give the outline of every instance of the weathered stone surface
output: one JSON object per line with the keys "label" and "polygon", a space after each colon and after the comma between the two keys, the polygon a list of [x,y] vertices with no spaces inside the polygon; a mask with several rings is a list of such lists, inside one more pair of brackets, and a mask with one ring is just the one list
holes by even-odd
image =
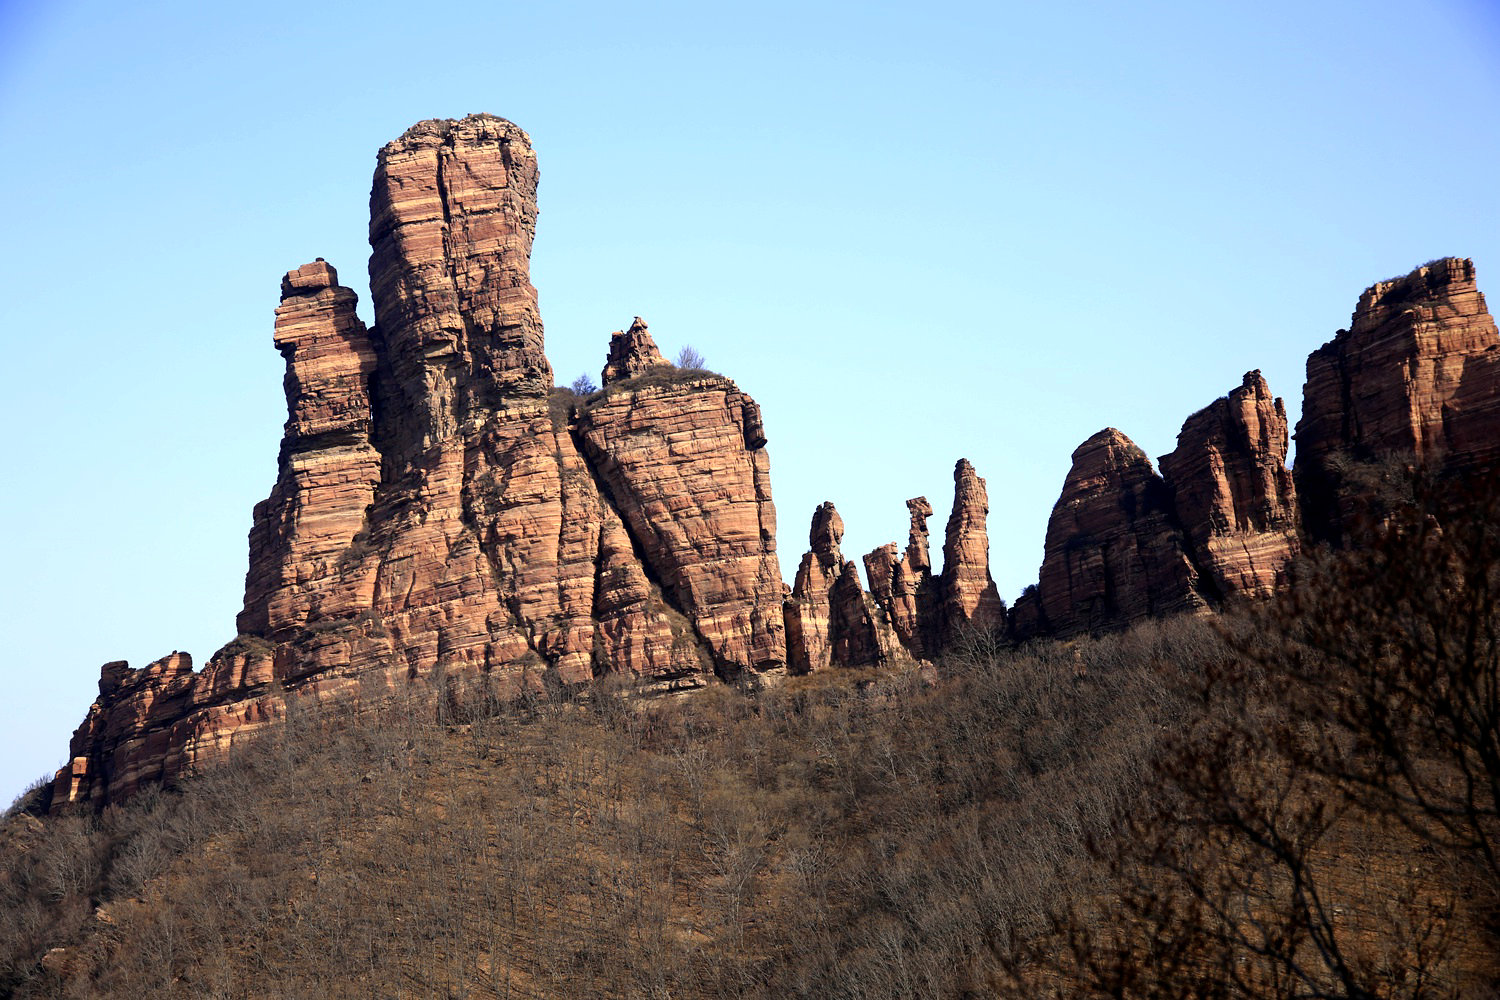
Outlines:
{"label": "weathered stone surface", "polygon": [[1404,276],[1372,285],[1361,295],[1349,327],[1308,357],[1302,416],[1297,425],[1296,476],[1305,529],[1313,539],[1338,541],[1361,505],[1359,486],[1345,482],[1345,464],[1389,459],[1424,464],[1487,462],[1492,459],[1491,430],[1500,430],[1493,420],[1493,358],[1500,339],[1477,285],[1472,260],[1446,258],[1421,266]]}
{"label": "weathered stone surface", "polygon": [[884,612],[901,645],[915,658],[930,658],[937,653],[940,634],[940,610],[936,583],[932,577],[927,522],[934,510],[924,496],[907,500],[910,522],[908,543],[904,553],[899,553],[897,543],[889,543],[867,554],[864,560],[870,587],[870,595]]}
{"label": "weathered stone surface", "polygon": [[765,435],[758,405],[728,378],[710,373],[695,373],[667,382],[618,382],[580,412],[575,427],[582,450],[667,599],[690,619],[722,674],[784,666],[786,658],[781,582],[776,556],[776,518],[772,497]]}
{"label": "weathered stone surface", "polygon": [[833,643],[831,624],[831,592],[843,572],[843,560],[840,549],[844,525],[832,502],[825,502],[815,510],[809,533],[809,550],[802,557],[790,595],[784,602],[784,613],[788,666],[793,673],[803,674],[828,667],[832,661]]}
{"label": "weathered stone surface", "polygon": [[617,381],[632,378],[661,370],[670,370],[673,366],[663,358],[644,321],[637,315],[627,331],[617,331],[611,335],[606,363],[601,373],[601,385],[608,386]]}
{"label": "weathered stone surface", "polygon": [[1189,538],[1196,565],[1206,574],[1214,591],[1221,596],[1240,594],[1261,597],[1269,595],[1280,580],[1289,559],[1298,551],[1296,497],[1291,474],[1287,467],[1288,427],[1283,400],[1273,397],[1259,370],[1246,373],[1240,387],[1186,419],[1174,451],[1160,459],[1161,472],[1170,489],[1175,515]]}
{"label": "weathered stone surface", "polygon": [[825,502],[815,510],[810,530],[810,550],[803,556],[793,588],[784,601],[788,663],[792,673],[806,673],[832,666],[875,666],[902,657],[903,645],[891,627],[885,611],[862,588],[855,562],[843,560],[839,546],[845,527],[832,502]]}
{"label": "weathered stone surface", "polygon": [[953,640],[967,630],[994,630],[1004,626],[1005,610],[989,571],[987,526],[988,500],[985,482],[965,458],[956,463],[954,474],[955,492],[952,510],[947,524],[944,547],[944,566],[941,579],[943,633],[945,642]]}
{"label": "weathered stone surface", "polygon": [[343,553],[365,526],[365,518],[381,476],[381,456],[371,444],[370,379],[375,369],[375,354],[364,326],[355,313],[357,295],[338,284],[336,271],[321,259],[288,273],[282,280],[282,301],[276,312],[274,343],[287,361],[285,385],[289,411],[280,455],[278,479],[269,498],[256,506],[250,538],[250,560],[244,607],[237,622],[241,633],[285,636],[306,625],[311,617],[337,618],[370,606],[369,589],[348,585],[338,570]]}
{"label": "weathered stone surface", "polygon": [[[536,165],[525,132],[501,118],[422,122],[380,151],[371,198],[371,289],[377,324],[367,332],[354,313],[355,297],[321,259],[286,275],[274,341],[287,360],[288,413],[276,486],[256,511],[240,637],[195,675],[184,657],[170,657],[139,672],[111,666],[106,686],[74,740],[73,761],[58,774],[56,802],[106,802],[216,757],[234,741],[277,719],[290,697],[352,703],[369,694],[412,690],[432,698],[482,689],[504,698],[551,681],[577,685],[604,671],[629,672],[654,685],[694,685],[711,673],[779,667],[786,657],[768,461],[759,408],[727,378],[704,374],[646,385],[618,379],[575,425],[570,405],[550,405],[551,372],[528,266],[535,217]],[[641,323],[622,362],[649,367],[650,337]]]}
{"label": "weathered stone surface", "polygon": [[1072,455],[1072,466],[1049,522],[1039,583],[1040,617],[1052,633],[1060,635],[1118,627],[1141,618],[1203,607],[1197,572],[1186,554],[1185,540],[1172,518],[1169,492],[1144,452],[1119,431],[1109,427],[1089,438]]}

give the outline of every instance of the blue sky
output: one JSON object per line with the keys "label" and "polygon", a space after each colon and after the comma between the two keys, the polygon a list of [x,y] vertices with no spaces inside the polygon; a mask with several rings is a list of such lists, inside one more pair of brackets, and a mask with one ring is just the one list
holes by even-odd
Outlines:
{"label": "blue sky", "polygon": [[105,660],[146,661],[185,648],[201,663],[235,632],[252,505],[270,490],[285,409],[271,325],[281,273],[323,255],[358,292],[366,319],[367,198],[376,149],[416,120],[488,110],[530,131],[543,173],[533,275],[559,380],[601,367],[609,333],[641,314],[668,353],[689,342],[760,401],[766,417],[784,568],[791,576],[815,505],[831,498],[844,516],[849,557],[904,536],[906,497],[927,494],[940,538],[956,458],[969,457],[989,483],[992,570],[1007,601],[1036,578],[1046,521],[1077,443],[1104,426],[1119,426],[1154,457],[1171,450],[1182,420],[1260,367],[1296,420],[1306,354],[1334,335],[1365,286],[1443,254],[1474,257],[1483,289],[1500,290],[1500,15],[1493,0],[1388,2],[857,4],[386,4],[0,3],[0,187],[7,195],[0,286],[7,391],[0,400],[10,455],[1,487],[0,797],[61,763]]}

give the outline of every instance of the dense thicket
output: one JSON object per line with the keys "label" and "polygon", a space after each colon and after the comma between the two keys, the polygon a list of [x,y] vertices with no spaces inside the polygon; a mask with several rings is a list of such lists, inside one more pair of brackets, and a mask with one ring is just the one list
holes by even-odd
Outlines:
{"label": "dense thicket", "polygon": [[1085,844],[1146,781],[1157,734],[1180,715],[1153,663],[1191,661],[1218,640],[1202,622],[1183,622],[1075,646],[954,657],[935,686],[915,672],[792,680],[770,691],[711,690],[669,701],[632,701],[606,686],[584,702],[540,702],[461,722],[389,703],[352,721],[303,712],[227,765],[170,792],[148,793],[102,814],[54,818],[4,853],[0,926],[6,982],[15,995],[190,996],[949,996],[990,989],[999,980],[993,943],[1044,926],[1049,905],[1092,890]]}

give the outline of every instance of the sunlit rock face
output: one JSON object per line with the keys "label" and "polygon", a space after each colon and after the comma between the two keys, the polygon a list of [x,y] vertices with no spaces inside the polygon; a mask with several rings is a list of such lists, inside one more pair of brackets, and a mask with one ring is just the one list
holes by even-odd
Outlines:
{"label": "sunlit rock face", "polygon": [[1207,579],[1207,586],[1218,596],[1268,596],[1282,578],[1289,559],[1299,551],[1296,494],[1287,462],[1288,426],[1283,400],[1273,397],[1259,370],[1245,374],[1242,385],[1187,419],[1179,434],[1176,450],[1160,459],[1160,470],[1170,490],[1175,517],[1186,533],[1194,560]]}
{"label": "sunlit rock face", "polygon": [[255,511],[239,637],[195,673],[185,654],[133,671],[119,663],[105,667],[100,696],[74,738],[72,758],[55,781],[55,801],[102,804],[224,753],[235,739],[280,716],[292,694],[352,702],[384,692],[415,689],[432,698],[505,697],[621,671],[655,687],[696,686],[711,676],[780,669],[786,654],[766,437],[756,402],[726,378],[708,372],[674,373],[640,322],[610,345],[605,391],[583,403],[555,394],[529,262],[536,218],[537,162],[525,132],[504,118],[422,121],[380,151],[371,194],[370,283],[376,322],[368,331],[355,313],[356,296],[321,258],[286,274],[272,340],[285,357],[288,411],[275,486]]}
{"label": "sunlit rock face", "polygon": [[1390,461],[1434,467],[1493,469],[1500,427],[1499,374],[1500,339],[1477,284],[1472,260],[1446,257],[1417,268],[1405,276],[1371,285],[1359,298],[1349,327],[1308,357],[1302,416],[1297,425],[1296,475],[1306,533],[1315,540],[1341,541],[1362,508],[1367,485],[1350,464]]}

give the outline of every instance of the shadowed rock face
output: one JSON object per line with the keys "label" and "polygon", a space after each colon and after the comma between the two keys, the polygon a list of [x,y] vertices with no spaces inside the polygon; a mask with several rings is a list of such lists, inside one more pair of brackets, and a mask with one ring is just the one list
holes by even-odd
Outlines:
{"label": "shadowed rock face", "polygon": [[1259,370],[1246,373],[1241,386],[1187,419],[1179,435],[1176,450],[1160,459],[1161,473],[1169,486],[1176,518],[1186,532],[1196,562],[1217,595],[1245,594],[1258,597],[1270,595],[1290,558],[1298,551],[1296,494],[1287,464],[1288,428],[1283,400],[1273,397]]}
{"label": "shadowed rock face", "polygon": [[140,785],[215,758],[234,739],[281,715],[288,694],[348,700],[412,685],[427,693],[485,691],[502,697],[553,682],[578,685],[603,670],[628,671],[656,685],[695,686],[711,674],[773,669],[785,663],[785,642],[765,434],[756,403],[723,376],[633,379],[659,359],[643,323],[633,327],[607,391],[583,409],[550,402],[552,378],[528,263],[536,214],[536,163],[526,133],[504,119],[479,114],[459,121],[423,121],[380,151],[371,196],[370,275],[377,325],[367,331],[355,314],[355,295],[321,259],[285,277],[274,339],[287,361],[288,416],[273,493],[256,508],[239,638],[196,673],[183,655],[135,671],[114,663],[55,783],[55,802],[115,800]]}
{"label": "shadowed rock face", "polygon": [[1500,339],[1476,282],[1472,260],[1447,258],[1420,267],[1402,277],[1372,285],[1359,298],[1350,326],[1309,356],[1302,414],[1297,426],[1296,486],[1302,498],[1304,528],[1314,540],[1339,541],[1361,505],[1359,486],[1345,481],[1346,463],[1386,459],[1430,465],[1493,466],[1495,433],[1500,430],[1494,394]]}
{"label": "shadowed rock face", "polygon": [[1145,454],[1120,431],[1109,427],[1086,440],[1073,454],[1073,463],[1049,522],[1039,586],[1040,616],[1052,633],[1065,636],[1084,631],[1114,628],[1142,618],[1204,607],[1197,571],[1188,557],[1185,540],[1172,515],[1169,491]]}

